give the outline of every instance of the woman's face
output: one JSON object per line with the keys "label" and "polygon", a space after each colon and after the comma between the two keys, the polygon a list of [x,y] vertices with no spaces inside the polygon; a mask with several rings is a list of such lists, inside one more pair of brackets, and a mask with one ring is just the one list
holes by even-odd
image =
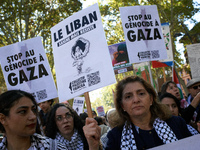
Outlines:
{"label": "woman's face", "polygon": [[179,113],[177,104],[175,103],[174,99],[167,97],[166,97],[162,99],[161,103],[166,104],[169,108],[172,113],[172,115],[177,116],[178,116]]}
{"label": "woman's face", "polygon": [[63,107],[59,107],[56,111],[56,124],[58,128],[58,129],[62,136],[68,139],[70,139],[74,132],[74,120],[72,115],[70,111],[66,107],[62,106]]}
{"label": "woman's face", "polygon": [[132,82],[134,83],[128,83],[125,87],[122,94],[122,108],[128,113],[132,120],[137,117],[145,117],[150,115],[150,106],[152,105],[153,99],[149,94],[141,83],[137,82]]}
{"label": "woman's face", "polygon": [[19,100],[14,106],[10,108],[9,116],[5,116],[5,120],[3,122],[1,121],[6,131],[6,134],[9,135],[25,137],[29,136],[35,133],[36,127],[36,121],[37,123],[36,114],[36,107],[31,100],[27,97],[23,97],[19,99]]}
{"label": "woman's face", "polygon": [[39,106],[45,114],[46,113],[51,109],[51,101],[47,101],[39,103]]}
{"label": "woman's face", "polygon": [[178,99],[180,100],[181,98],[180,93],[178,88],[175,84],[171,83],[170,82],[166,90],[166,92],[167,92],[173,95]]}

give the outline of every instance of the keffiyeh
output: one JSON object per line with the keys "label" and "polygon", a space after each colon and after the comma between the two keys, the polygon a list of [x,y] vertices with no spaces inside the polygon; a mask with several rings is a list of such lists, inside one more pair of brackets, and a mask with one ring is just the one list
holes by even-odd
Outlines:
{"label": "keffiyeh", "polygon": [[191,126],[187,124],[187,127],[191,134],[194,135],[199,134],[198,131]]}
{"label": "keffiyeh", "polygon": [[77,130],[74,130],[74,133],[72,137],[71,136],[71,141],[69,141],[63,137],[60,133],[57,133],[55,140],[56,140],[61,143],[67,146],[68,150],[83,150],[84,148],[82,140],[80,135],[79,135]]}
{"label": "keffiyeh", "polygon": [[[156,118],[153,124],[153,126],[159,137],[163,142],[164,144],[169,143],[179,140],[176,137],[176,136],[171,129],[167,124],[166,122],[158,118]],[[127,149],[137,150],[137,148],[133,132],[132,127],[132,125],[127,126],[127,123],[125,123],[125,124],[122,131],[121,144],[121,148],[122,150]]]}
{"label": "keffiyeh", "polygon": [[[59,150],[67,150],[66,146],[62,145],[62,144],[55,141],[49,138],[41,136],[41,135],[35,133],[35,134],[31,136],[31,145],[29,149],[27,150],[56,150],[54,149]],[[0,150],[7,150],[6,146],[7,144],[7,139],[8,138],[4,137],[1,142],[0,145]]]}

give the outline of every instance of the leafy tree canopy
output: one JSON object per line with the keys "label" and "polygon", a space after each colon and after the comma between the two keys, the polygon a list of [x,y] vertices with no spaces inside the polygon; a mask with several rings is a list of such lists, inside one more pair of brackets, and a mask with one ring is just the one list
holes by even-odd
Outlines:
{"label": "leafy tree canopy", "polygon": [[[4,0],[0,2],[0,47],[8,45],[14,43],[18,42],[38,36],[42,36],[42,41],[45,48],[51,69],[53,69],[54,65],[53,58],[51,43],[51,39],[50,28],[69,16],[78,11],[82,9],[82,3],[78,0],[40,0]],[[5,87],[5,83],[3,79],[2,69],[0,72],[0,85]]]}

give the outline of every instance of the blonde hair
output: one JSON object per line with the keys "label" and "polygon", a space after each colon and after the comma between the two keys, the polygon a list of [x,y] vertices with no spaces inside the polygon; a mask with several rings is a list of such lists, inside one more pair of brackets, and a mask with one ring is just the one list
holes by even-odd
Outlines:
{"label": "blonde hair", "polygon": [[118,124],[119,116],[115,108],[110,109],[107,113],[107,119],[111,128],[113,128],[117,126]]}

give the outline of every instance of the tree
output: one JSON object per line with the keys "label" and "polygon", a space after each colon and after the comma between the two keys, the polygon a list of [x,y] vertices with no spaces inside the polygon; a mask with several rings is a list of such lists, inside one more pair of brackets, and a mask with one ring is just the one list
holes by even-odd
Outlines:
{"label": "tree", "polygon": [[[161,23],[169,22],[170,25],[171,35],[174,53],[174,56],[176,67],[181,67],[183,62],[184,61],[180,58],[180,54],[178,50],[176,50],[175,44],[176,38],[173,36],[175,33],[184,32],[183,27],[184,21],[185,21],[192,18],[192,16],[200,10],[194,7],[198,4],[192,1],[182,0],[148,0],[142,0],[139,4],[139,0],[111,0],[113,1],[109,1],[105,4],[106,3],[99,3],[99,5],[101,13],[107,40],[109,45],[125,41],[124,36],[123,30],[121,24],[121,20],[119,11],[119,7],[131,6],[140,5],[157,5]],[[162,68],[153,69],[152,74],[153,72],[153,76],[157,81],[157,78],[162,78],[165,72],[166,74],[167,72],[166,77],[171,77],[169,76],[173,73],[170,67],[166,67],[164,73],[163,72]],[[105,97],[100,100],[105,99],[109,102],[104,102],[106,103],[111,105],[111,103],[112,99],[110,95],[108,98],[108,93],[110,93],[112,87],[108,86],[110,87],[102,88],[101,92],[104,96]],[[118,74],[120,75],[116,75],[116,77],[117,81],[123,78],[127,74]]]}
{"label": "tree", "polygon": [[[50,66],[53,71],[54,65],[53,56],[51,43],[51,39],[50,28],[69,16],[78,11],[82,9],[82,3],[78,0],[44,0],[4,0],[0,2],[0,47],[25,40],[31,38],[38,36],[41,36],[44,47],[46,51]],[[3,81],[2,69],[0,72],[0,86],[6,87]]]}
{"label": "tree", "polygon": [[186,46],[187,45],[198,43],[200,43],[200,23],[197,23],[189,32],[185,26],[186,29],[185,29],[187,32],[180,40],[179,42],[184,44],[185,50],[184,49],[184,53],[186,60],[186,64],[189,64],[184,66],[185,71],[189,73],[191,77],[191,74],[190,67],[189,63],[187,51]]}
{"label": "tree", "polygon": [[[182,0],[170,0],[172,1],[166,0],[142,0],[139,4],[138,0],[134,0],[130,1],[126,0],[113,0],[111,1],[110,1],[106,4],[98,4],[100,5],[101,15],[102,13],[105,28],[107,40],[108,40],[108,44],[113,44],[118,43],[124,41],[124,36],[121,24],[120,14],[119,11],[119,7],[131,6],[140,5],[157,5],[161,23],[169,22],[170,24],[170,28],[172,37],[172,41],[176,40],[173,35],[176,33],[183,32],[183,27],[184,21],[185,21],[192,18],[192,16],[199,11],[199,9],[194,7],[199,4],[192,2],[194,1]],[[174,56],[176,65],[178,66],[182,63],[182,59],[180,59],[180,53],[175,49],[175,45],[174,42],[173,41],[174,48]]]}
{"label": "tree", "polygon": [[109,45],[125,41],[123,34],[124,35],[123,29],[121,24],[121,20],[119,12],[119,7],[128,6],[139,5],[139,4],[138,0],[111,0],[113,1],[108,1],[106,4],[100,3],[99,4],[100,9],[102,17],[103,22],[104,24],[104,28],[107,40]]}

